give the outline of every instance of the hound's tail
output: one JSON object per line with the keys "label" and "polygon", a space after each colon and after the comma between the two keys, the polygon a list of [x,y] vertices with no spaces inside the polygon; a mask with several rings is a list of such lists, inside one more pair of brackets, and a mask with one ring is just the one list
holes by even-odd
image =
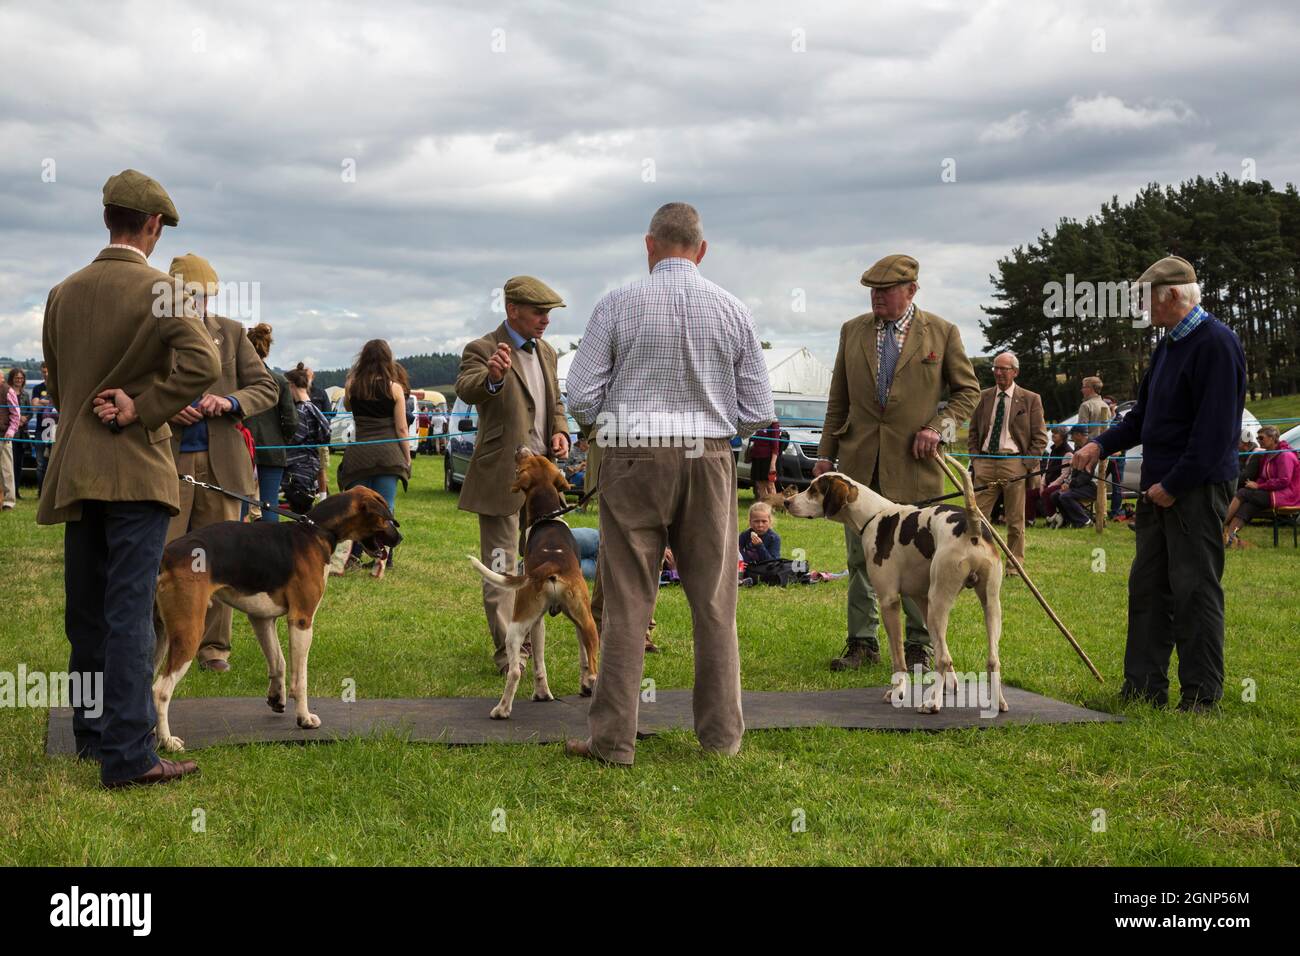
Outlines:
{"label": "hound's tail", "polygon": [[972,544],[978,544],[983,528],[983,524],[976,505],[974,488],[969,470],[965,467],[956,463],[949,459],[949,463],[960,474],[962,482],[962,490],[966,514],[966,525],[971,537]]}
{"label": "hound's tail", "polygon": [[524,586],[528,580],[525,576],[500,573],[492,570],[486,566],[478,559],[471,555],[466,555],[468,559],[485,579],[501,587],[509,589],[516,590]]}

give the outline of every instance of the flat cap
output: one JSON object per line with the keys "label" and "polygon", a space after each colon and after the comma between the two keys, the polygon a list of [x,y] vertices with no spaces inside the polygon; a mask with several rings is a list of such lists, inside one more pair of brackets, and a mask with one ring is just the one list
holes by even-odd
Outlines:
{"label": "flat cap", "polygon": [[918,281],[919,265],[915,258],[902,254],[895,254],[884,257],[862,274],[861,285],[874,288],[883,288],[907,282]]}
{"label": "flat cap", "polygon": [[163,187],[154,179],[133,169],[127,169],[108,178],[103,188],[103,202],[105,206],[114,205],[151,215],[160,214],[165,225],[178,226],[179,215],[171,199]]}
{"label": "flat cap", "polygon": [[168,270],[170,275],[180,279],[187,291],[195,287],[201,288],[204,295],[213,296],[217,294],[218,277],[210,263],[201,257],[191,252],[173,259]]}
{"label": "flat cap", "polygon": [[565,307],[565,303],[556,292],[540,280],[531,276],[515,276],[508,280],[504,287],[505,301],[531,305],[542,308],[558,308]]}
{"label": "flat cap", "polygon": [[1180,285],[1198,282],[1196,275],[1191,264],[1186,260],[1177,256],[1168,256],[1156,262],[1147,269],[1138,280],[1139,285],[1148,284],[1153,287],[1168,285]]}

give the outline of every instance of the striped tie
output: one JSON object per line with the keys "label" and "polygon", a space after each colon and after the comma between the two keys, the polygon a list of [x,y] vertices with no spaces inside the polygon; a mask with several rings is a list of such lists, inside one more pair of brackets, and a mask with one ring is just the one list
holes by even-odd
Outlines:
{"label": "striped tie", "polygon": [[881,351],[878,384],[878,399],[882,408],[886,407],[899,354],[899,350],[896,331],[897,325],[896,321],[884,321],[885,333]]}

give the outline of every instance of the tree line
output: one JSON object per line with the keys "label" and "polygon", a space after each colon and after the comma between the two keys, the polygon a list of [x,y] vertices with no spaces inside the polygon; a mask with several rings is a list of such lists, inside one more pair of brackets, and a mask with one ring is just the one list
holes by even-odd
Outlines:
{"label": "tree line", "polygon": [[1078,407],[1080,378],[1100,375],[1107,394],[1122,400],[1134,397],[1158,339],[1128,296],[1127,286],[1157,259],[1174,253],[1192,262],[1202,289],[1202,306],[1237,332],[1246,353],[1249,401],[1300,392],[1300,195],[1293,184],[1278,192],[1267,182],[1239,181],[1222,174],[1212,179],[1198,177],[1171,188],[1152,183],[1123,205],[1116,196],[1083,222],[1063,218],[1052,231],[1042,230],[1036,242],[1016,248],[997,262],[997,273],[991,276],[996,304],[982,307],[989,319],[980,323],[991,353],[1012,349],[1021,363],[1018,383],[1041,394],[1049,416],[1069,415]]}

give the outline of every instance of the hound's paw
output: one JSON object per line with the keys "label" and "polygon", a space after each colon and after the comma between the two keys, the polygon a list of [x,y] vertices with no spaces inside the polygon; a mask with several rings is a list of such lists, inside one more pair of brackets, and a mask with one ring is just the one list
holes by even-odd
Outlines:
{"label": "hound's paw", "polygon": [[999,699],[999,712],[1006,712],[1010,709],[1005,699]]}
{"label": "hound's paw", "polygon": [[547,689],[533,693],[532,700],[542,702],[554,701],[555,699],[552,693]]}
{"label": "hound's paw", "polygon": [[268,695],[267,700],[268,706],[276,713],[282,713],[286,710],[285,703],[285,698],[283,694],[277,695]]}
{"label": "hound's paw", "polygon": [[309,713],[304,716],[297,717],[297,726],[303,729],[315,729],[319,727],[321,723],[320,718],[314,714]]}
{"label": "hound's paw", "polygon": [[159,739],[159,746],[164,750],[171,752],[180,752],[184,751],[184,742],[181,738],[174,736],[167,736]]}
{"label": "hound's paw", "polygon": [[502,704],[497,704],[491,711],[489,716],[493,719],[502,720],[509,719],[511,710],[512,709]]}
{"label": "hound's paw", "polygon": [[580,683],[580,696],[585,697],[592,697],[597,680],[595,676],[588,678],[583,678]]}

